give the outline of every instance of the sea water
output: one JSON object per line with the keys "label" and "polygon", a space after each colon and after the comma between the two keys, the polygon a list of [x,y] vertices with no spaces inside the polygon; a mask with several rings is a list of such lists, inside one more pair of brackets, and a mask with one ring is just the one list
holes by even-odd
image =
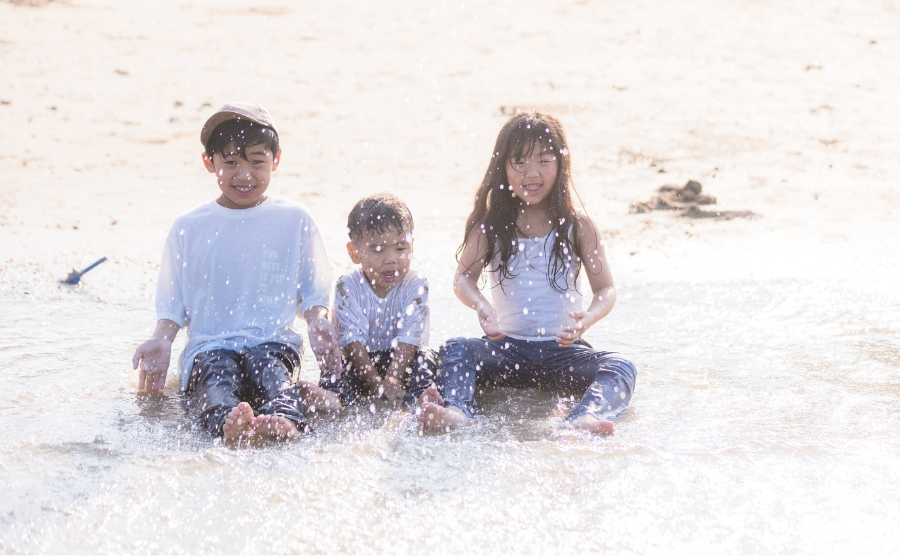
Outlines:
{"label": "sea water", "polygon": [[[0,295],[5,317],[0,325],[0,365],[4,369],[0,405],[0,549],[6,552],[573,552],[788,552],[883,551],[895,545],[900,495],[900,394],[897,294],[883,285],[806,279],[682,281],[631,278],[620,284],[618,308],[586,335],[595,346],[628,354],[640,372],[632,404],[618,420],[614,437],[597,438],[567,427],[557,416],[574,402],[547,392],[500,389],[482,398],[483,419],[445,435],[421,435],[412,415],[377,406],[318,421],[314,433],[287,443],[253,449],[231,449],[205,434],[186,413],[174,379],[161,396],[138,396],[129,360],[132,348],[147,334],[152,272],[136,287],[123,286],[138,269],[112,265],[75,287],[61,286],[40,268],[7,266]],[[436,339],[477,332],[473,316],[445,291],[432,295]],[[305,356],[303,378],[317,379],[314,363]]]}
{"label": "sea water", "polygon": [[[40,9],[0,2],[2,33],[3,201],[0,211],[0,553],[338,553],[849,553],[895,553],[900,520],[900,304],[896,214],[897,14],[888,3],[634,2],[487,3],[323,2],[288,5],[221,0],[216,8],[185,1],[129,2],[44,2]],[[585,336],[598,349],[619,351],[638,366],[637,390],[613,437],[598,438],[567,428],[557,417],[573,402],[539,391],[498,390],[480,399],[485,418],[445,435],[420,435],[413,416],[378,407],[317,422],[314,433],[284,444],[242,451],[223,447],[186,417],[173,372],[162,396],[138,396],[131,353],[154,330],[153,291],[164,234],[175,217],[218,193],[199,161],[198,131],[210,112],[230,99],[258,99],[278,118],[286,149],[270,193],[306,203],[322,228],[336,274],[346,269],[344,219],[354,199],[377,191],[394,190],[410,204],[417,221],[416,265],[431,280],[432,348],[448,337],[480,334],[476,319],[450,293],[454,251],[498,129],[516,108],[544,107],[561,118],[569,134],[577,185],[605,238],[619,293],[617,306]],[[647,200],[659,186],[698,178],[724,209],[753,210],[759,219],[687,225],[671,215],[627,215],[627,203]],[[110,258],[75,287],[59,286],[58,279],[104,255]],[[306,356],[302,376],[315,381],[315,364]]]}

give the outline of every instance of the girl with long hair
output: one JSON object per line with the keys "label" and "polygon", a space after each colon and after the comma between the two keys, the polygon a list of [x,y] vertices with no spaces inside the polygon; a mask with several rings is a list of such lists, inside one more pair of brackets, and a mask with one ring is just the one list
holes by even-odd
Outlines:
{"label": "girl with long hair", "polygon": [[[609,420],[627,407],[635,384],[636,366],[614,353],[595,350],[581,338],[585,331],[611,311],[617,297],[598,229],[584,212],[576,210],[568,144],[560,122],[550,115],[536,112],[515,115],[501,128],[487,171],[475,197],[474,207],[466,223],[464,241],[458,251],[458,264],[454,284],[455,294],[465,305],[475,310],[485,335],[481,338],[455,338],[447,341],[441,349],[437,384],[445,403],[423,402],[419,412],[420,424],[429,429],[446,429],[463,424],[477,412],[475,391],[494,386],[547,388],[567,396],[577,393],[583,397],[566,418],[576,427],[602,434],[613,434],[615,425]],[[593,293],[588,309],[583,309],[579,285],[585,277]],[[478,286],[483,273],[487,274],[492,300],[488,300]]]}

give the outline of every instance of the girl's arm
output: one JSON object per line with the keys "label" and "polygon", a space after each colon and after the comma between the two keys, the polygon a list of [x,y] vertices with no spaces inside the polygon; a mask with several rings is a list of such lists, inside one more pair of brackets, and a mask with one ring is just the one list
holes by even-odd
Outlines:
{"label": "girl's arm", "polygon": [[610,313],[616,301],[616,292],[612,277],[598,230],[588,216],[580,215],[578,219],[578,232],[581,243],[579,255],[593,294],[592,300],[587,310],[571,312],[570,316],[576,320],[572,326],[563,327],[562,331],[557,337],[558,344],[562,347],[568,347],[578,340],[587,329]]}
{"label": "girl's arm", "polygon": [[477,286],[478,280],[485,266],[484,257],[486,253],[487,239],[480,229],[475,229],[470,234],[465,243],[454,279],[454,292],[459,300],[477,312],[480,325],[490,341],[499,341],[507,335],[500,330],[496,311]]}

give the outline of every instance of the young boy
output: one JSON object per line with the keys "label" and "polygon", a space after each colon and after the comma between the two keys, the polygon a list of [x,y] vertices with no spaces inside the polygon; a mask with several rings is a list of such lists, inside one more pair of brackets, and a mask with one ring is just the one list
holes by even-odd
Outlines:
{"label": "young boy", "polygon": [[299,204],[266,195],[272,172],[276,170],[281,157],[277,127],[270,114],[256,103],[229,103],[212,115],[201,130],[204,167],[216,176],[221,196],[179,217],[170,230],[163,253],[156,299],[158,322],[152,338],[137,348],[133,360],[135,370],[140,366],[139,389],[153,392],[164,388],[173,339],[181,327],[188,327],[188,341],[179,361],[181,385],[188,399],[188,408],[211,434],[222,435],[230,443],[246,440],[289,437],[305,429],[307,413],[325,407],[328,394],[309,382],[292,382],[292,373],[299,368],[302,338],[292,327],[296,314],[307,320],[310,346],[323,367],[339,368],[337,337],[328,317],[330,269],[319,230],[307,210]]}
{"label": "young boy", "polygon": [[333,317],[343,358],[343,373],[339,376],[324,374],[320,386],[339,394],[343,404],[353,404],[366,397],[384,397],[392,401],[402,400],[410,406],[424,399],[435,402],[439,397],[433,383],[436,355],[426,347],[429,336],[428,284],[423,275],[409,269],[413,252],[413,219],[408,207],[394,195],[383,193],[362,199],[353,208],[348,218],[349,241],[346,246],[351,261],[361,267],[339,279],[336,285]]}

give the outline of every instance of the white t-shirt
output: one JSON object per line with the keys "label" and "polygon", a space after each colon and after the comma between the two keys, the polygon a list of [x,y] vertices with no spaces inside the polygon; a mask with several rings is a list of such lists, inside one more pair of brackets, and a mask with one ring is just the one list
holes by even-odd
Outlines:
{"label": "white t-shirt", "polygon": [[428,282],[418,271],[410,270],[402,282],[390,289],[384,298],[377,297],[361,270],[357,269],[341,277],[336,284],[333,318],[339,337],[339,346],[343,348],[357,340],[371,352],[393,349],[400,342],[424,348],[427,344],[430,330],[430,317],[428,307]]}
{"label": "white t-shirt", "polygon": [[302,339],[293,326],[295,318],[314,305],[328,306],[330,289],[331,273],[321,236],[315,222],[303,206],[287,200],[269,197],[262,204],[246,209],[229,209],[211,201],[175,219],[165,244],[157,289],[156,307],[158,319],[167,319],[187,328],[188,341],[179,361],[180,376],[183,388],[187,387],[194,358],[200,352],[221,348],[242,352],[261,343],[276,341],[301,349]]}

